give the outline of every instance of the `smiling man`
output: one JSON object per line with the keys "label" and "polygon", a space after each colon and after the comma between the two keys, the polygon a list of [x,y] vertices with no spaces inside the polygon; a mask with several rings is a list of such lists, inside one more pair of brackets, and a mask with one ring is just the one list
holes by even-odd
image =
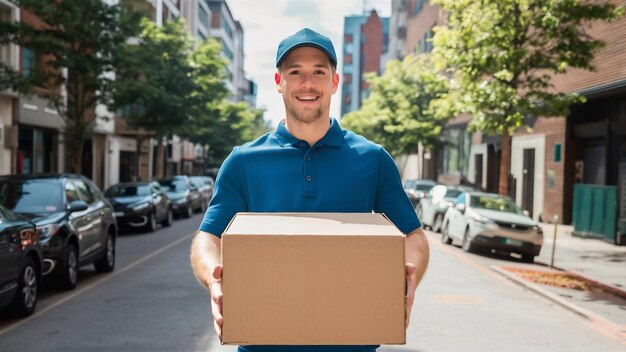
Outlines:
{"label": "smiling man", "polygon": [[[199,281],[210,291],[212,310],[216,332],[221,335],[222,324],[221,253],[221,235],[236,212],[383,212],[405,235],[405,259],[407,275],[406,322],[408,326],[415,290],[427,267],[429,255],[428,245],[420,223],[403,189],[397,169],[392,158],[382,147],[340,127],[338,121],[330,117],[330,100],[338,88],[337,59],[333,45],[329,38],[306,28],[281,41],[277,50],[275,82],[285,104],[285,118],[274,131],[240,147],[236,147],[223,164],[218,175],[212,200],[192,244],[191,259],[194,272]],[[374,352],[378,346],[239,346],[239,352],[322,352]]]}

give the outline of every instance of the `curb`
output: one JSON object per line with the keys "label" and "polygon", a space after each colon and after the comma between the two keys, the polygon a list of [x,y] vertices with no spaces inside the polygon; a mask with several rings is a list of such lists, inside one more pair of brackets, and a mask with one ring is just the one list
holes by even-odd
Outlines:
{"label": "curb", "polygon": [[593,322],[598,323],[609,328],[618,335],[623,338],[623,327],[616,323],[588,310],[583,308],[544,289],[537,284],[528,281],[521,278],[514,274],[507,271],[501,267],[493,265],[489,268],[516,283],[546,298]]}
{"label": "curb", "polygon": [[[599,281],[583,274],[575,271],[569,271],[559,267],[555,266],[552,269],[560,271],[564,274],[577,278],[584,281],[587,281],[621,298],[626,299],[626,290],[616,286]],[[535,264],[540,264],[549,268],[549,265],[540,261],[535,260]]]}

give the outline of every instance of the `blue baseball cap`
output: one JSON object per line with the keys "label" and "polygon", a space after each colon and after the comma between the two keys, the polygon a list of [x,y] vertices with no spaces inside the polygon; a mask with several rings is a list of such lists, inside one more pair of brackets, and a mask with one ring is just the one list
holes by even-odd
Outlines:
{"label": "blue baseball cap", "polygon": [[281,41],[278,47],[276,58],[276,67],[278,67],[284,58],[293,50],[300,47],[313,47],[323,51],[330,59],[335,68],[337,65],[337,60],[334,47],[330,39],[329,38],[314,31],[308,28],[304,28],[293,35],[288,37]]}

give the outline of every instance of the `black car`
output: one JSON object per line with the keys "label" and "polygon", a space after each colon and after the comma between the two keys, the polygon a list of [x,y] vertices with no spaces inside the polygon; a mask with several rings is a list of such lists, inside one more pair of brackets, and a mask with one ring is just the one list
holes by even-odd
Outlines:
{"label": "black car", "polygon": [[35,311],[37,301],[38,285],[41,279],[42,255],[35,225],[31,222],[0,205],[0,308],[4,308],[11,314],[19,317],[28,316]]}
{"label": "black car", "polygon": [[158,180],[159,185],[165,190],[172,204],[173,211],[176,216],[181,216],[185,218],[190,218],[194,210],[200,212],[205,210],[205,205],[201,194],[197,187],[192,184],[188,176],[182,176],[182,175]]}
{"label": "black car", "polygon": [[106,190],[105,197],[110,201],[113,206],[118,223],[119,228],[136,229],[142,229],[151,232],[156,230],[157,223],[161,223],[164,226],[171,226],[173,222],[173,212],[170,201],[167,195],[156,182],[134,182],[130,183],[123,183],[112,186]]}
{"label": "black car", "polygon": [[117,224],[111,204],[106,200],[97,186],[83,176],[71,174],[41,174],[39,175],[14,175],[0,176],[0,204],[27,218],[36,224],[42,249],[43,257],[42,273],[45,278],[49,277],[63,289],[72,289],[77,285],[78,271],[80,266],[94,263],[97,272],[113,272],[115,261],[115,244],[117,233]]}

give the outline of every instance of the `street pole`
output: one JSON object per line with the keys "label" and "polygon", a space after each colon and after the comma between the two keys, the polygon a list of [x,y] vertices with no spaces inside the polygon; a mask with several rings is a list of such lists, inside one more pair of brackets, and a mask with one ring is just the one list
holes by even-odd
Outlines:
{"label": "street pole", "polygon": [[557,234],[557,229],[559,218],[559,216],[558,215],[554,215],[553,219],[554,227],[554,232],[552,249],[550,265],[550,268],[553,269],[554,267],[554,261],[556,244]]}

